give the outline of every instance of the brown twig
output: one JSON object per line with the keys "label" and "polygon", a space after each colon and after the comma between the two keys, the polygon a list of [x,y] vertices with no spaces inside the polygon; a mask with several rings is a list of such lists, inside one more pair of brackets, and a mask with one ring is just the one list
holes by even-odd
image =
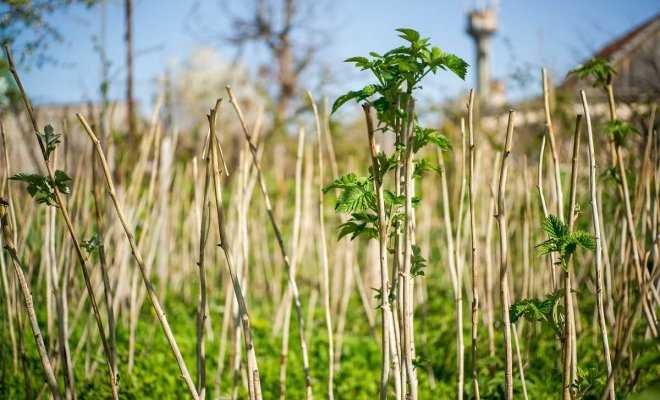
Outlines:
{"label": "brown twig", "polygon": [[77,113],[76,115],[88,136],[93,143],[105,177],[106,185],[117,215],[123,228],[131,249],[134,258],[137,264],[148,295],[178,365],[184,380],[186,383],[193,399],[199,400],[199,396],[194,385],[166,317],[156,293],[147,274],[146,268],[141,253],[129,226],[123,210],[118,200],[112,177],[104,152],[98,139],[85,119],[81,114]]}
{"label": "brown twig", "polygon": [[[67,209],[59,190],[56,187],[53,191],[54,198],[58,208],[67,228],[70,238],[73,243],[77,258],[79,262],[94,315],[104,351],[109,374],[113,399],[117,400],[119,398],[118,391],[118,381],[111,363],[112,356],[109,345],[105,335],[105,331],[91,281],[88,266]],[[4,48],[11,72],[18,86],[19,90],[33,127],[34,133],[41,151],[43,161],[49,178],[51,182],[55,181],[54,177],[54,173],[49,162],[45,146],[39,135],[39,130],[34,112],[28,97],[19,76],[14,63],[10,48],[6,44]]]}

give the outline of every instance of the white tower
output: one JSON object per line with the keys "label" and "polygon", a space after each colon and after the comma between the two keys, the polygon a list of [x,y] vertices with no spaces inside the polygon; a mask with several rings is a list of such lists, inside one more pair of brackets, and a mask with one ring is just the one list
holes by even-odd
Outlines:
{"label": "white tower", "polygon": [[490,93],[490,39],[497,29],[497,19],[496,12],[494,7],[480,7],[468,13],[468,21],[467,32],[473,39],[476,45],[477,93],[484,103],[488,103]]}

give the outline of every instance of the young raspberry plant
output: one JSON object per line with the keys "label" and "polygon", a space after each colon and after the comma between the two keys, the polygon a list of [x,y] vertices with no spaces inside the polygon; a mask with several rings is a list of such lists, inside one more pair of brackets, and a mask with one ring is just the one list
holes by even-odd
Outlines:
{"label": "young raspberry plant", "polygon": [[[349,219],[339,227],[339,237],[349,236],[353,239],[360,237],[376,238],[378,218],[376,195],[374,191],[374,180],[382,182],[402,166],[405,152],[410,149],[414,155],[431,143],[444,151],[451,150],[451,145],[446,136],[434,129],[419,126],[417,116],[410,104],[414,104],[414,93],[421,88],[420,83],[424,77],[442,70],[452,72],[463,80],[467,72],[468,64],[457,56],[430,45],[429,38],[423,38],[417,31],[407,28],[401,28],[396,30],[406,43],[383,54],[370,52],[368,57],[353,57],[345,60],[363,71],[369,71],[377,81],[358,90],[351,91],[337,98],[332,107],[333,113],[350,101],[364,102],[375,109],[377,114],[377,132],[395,135],[395,144],[393,153],[377,152],[376,168],[371,167],[368,176],[360,176],[350,173],[340,177],[325,187],[325,192],[335,189],[340,190],[335,207],[337,212],[350,214]],[[395,189],[384,191],[388,233],[392,234],[402,218],[406,198]],[[424,172],[438,170],[427,159],[414,160],[414,178],[420,178]],[[417,246],[413,258],[414,274],[421,277],[424,263]],[[411,127],[407,142],[403,136],[407,127]],[[414,196],[413,205],[420,201]]]}

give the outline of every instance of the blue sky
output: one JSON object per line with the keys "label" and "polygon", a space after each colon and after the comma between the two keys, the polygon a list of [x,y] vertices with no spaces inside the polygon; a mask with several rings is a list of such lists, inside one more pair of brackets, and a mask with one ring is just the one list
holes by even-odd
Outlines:
{"label": "blue sky", "polygon": [[[506,78],[517,68],[528,69],[536,76],[542,64],[559,77],[594,50],[660,11],[660,4],[655,0],[553,0],[501,0],[499,7],[499,30],[493,41],[493,77]],[[314,25],[328,29],[333,37],[320,53],[320,62],[334,74],[335,83],[327,88],[330,96],[360,83],[366,77],[351,71],[342,61],[347,57],[385,50],[399,43],[393,30],[398,27],[411,27],[430,37],[433,44],[463,57],[472,64],[474,52],[472,43],[465,33],[465,12],[474,5],[475,1],[367,0],[335,0],[313,21]],[[155,87],[154,78],[163,72],[166,65],[182,61],[192,49],[202,46],[214,46],[227,59],[234,57],[235,52],[212,37],[211,30],[228,26],[228,19],[217,1],[134,0],[136,94],[146,109],[152,100]],[[92,9],[76,8],[53,15],[50,20],[63,33],[64,41],[50,45],[47,54],[58,62],[23,72],[27,90],[36,103],[71,102],[97,98],[100,64],[91,37],[99,34],[102,9],[98,7]],[[121,98],[124,93],[123,2],[118,0],[108,0],[105,13],[107,24],[107,49],[115,78],[112,83],[111,98]],[[441,76],[430,87],[442,95],[452,96],[475,85],[470,73],[465,82],[448,75]],[[529,88],[520,88],[510,83],[506,89],[512,98],[528,95],[538,90],[536,79]],[[243,61],[259,60],[264,51],[249,47],[243,55]],[[232,7],[240,9],[245,1],[227,0]],[[198,4],[197,18],[191,14],[192,4]],[[199,30],[208,31],[210,35],[200,35]]]}

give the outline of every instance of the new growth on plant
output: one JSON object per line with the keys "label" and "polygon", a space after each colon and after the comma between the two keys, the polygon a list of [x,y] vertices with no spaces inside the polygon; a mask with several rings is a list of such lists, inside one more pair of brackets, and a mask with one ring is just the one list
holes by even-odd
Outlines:
{"label": "new growth on plant", "polygon": [[[430,45],[429,38],[424,38],[414,29],[402,28],[396,30],[406,43],[383,54],[370,52],[368,57],[353,57],[346,60],[362,71],[369,71],[377,81],[358,90],[349,92],[337,98],[332,107],[333,113],[349,101],[364,102],[372,164],[366,177],[351,172],[339,177],[325,187],[323,191],[338,190],[335,211],[351,215],[339,227],[338,237],[379,239],[380,252],[381,287],[376,289],[382,321],[382,365],[380,388],[380,399],[386,399],[391,359],[397,398],[417,399],[417,385],[413,319],[413,278],[423,276],[426,262],[415,240],[414,209],[421,201],[415,194],[415,181],[427,170],[438,170],[427,160],[414,158],[426,146],[431,144],[443,151],[451,150],[450,140],[437,130],[421,126],[415,110],[414,93],[421,89],[420,83],[424,77],[442,70],[450,71],[464,80],[469,65],[457,56]],[[374,134],[394,135],[394,149],[388,153],[379,149]],[[395,275],[391,286],[388,275],[388,259],[392,253]],[[373,123],[371,109],[375,109],[377,124]],[[398,337],[400,347],[395,343]]]}
{"label": "new growth on plant", "polygon": [[558,262],[563,269],[566,269],[569,261],[579,247],[588,250],[595,250],[595,240],[593,235],[581,230],[570,231],[568,227],[565,223],[561,222],[559,218],[553,215],[549,215],[543,222],[543,229],[547,234],[549,238],[545,241],[537,245],[542,255],[553,253],[558,254]]}
{"label": "new growth on plant", "polygon": [[[556,254],[558,264],[565,271],[571,258],[580,247],[586,250],[594,250],[596,244],[594,236],[587,232],[580,230],[570,231],[568,226],[555,215],[550,215],[542,221],[543,230],[548,235],[548,239],[537,245],[541,255]],[[563,337],[562,328],[564,321],[564,317],[559,308],[561,297],[561,291],[555,291],[543,299],[532,298],[528,299],[522,299],[510,306],[509,313],[512,324],[523,318],[531,322],[549,322],[559,339]]]}

